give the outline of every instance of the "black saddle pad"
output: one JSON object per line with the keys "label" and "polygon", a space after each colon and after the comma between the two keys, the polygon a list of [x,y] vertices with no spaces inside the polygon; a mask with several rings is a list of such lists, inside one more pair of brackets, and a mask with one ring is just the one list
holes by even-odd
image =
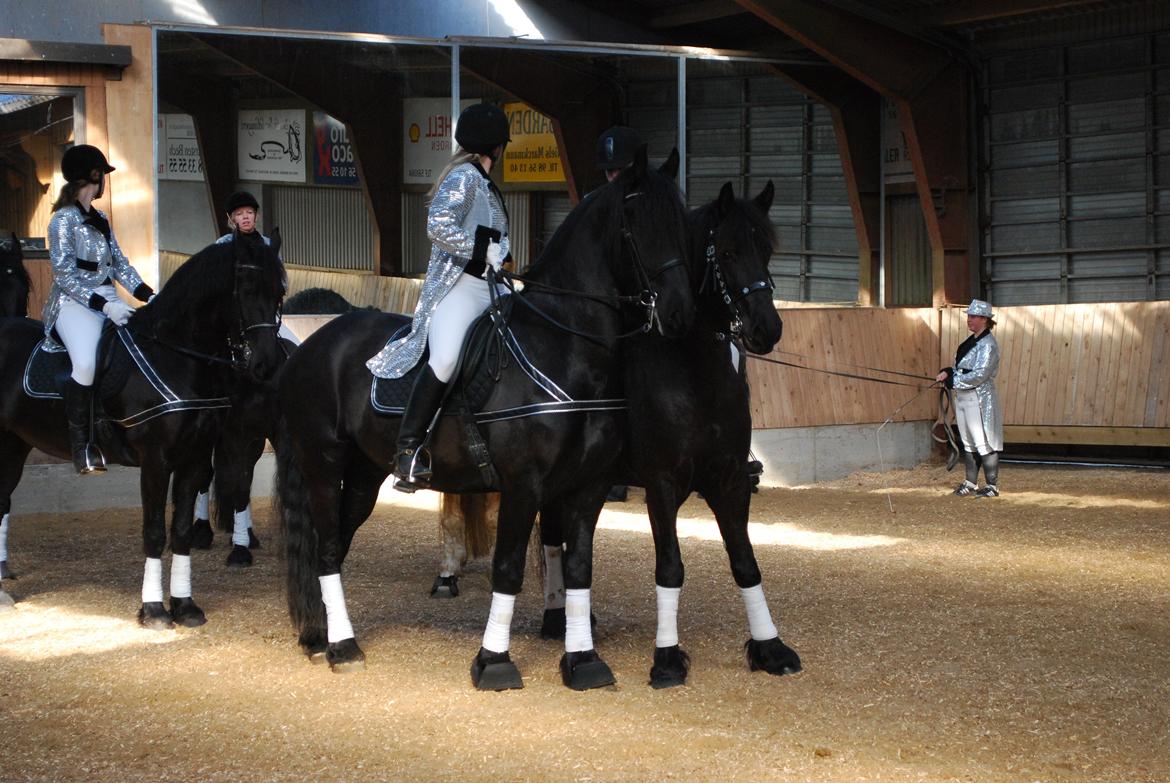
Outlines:
{"label": "black saddle pad", "polygon": [[[34,349],[26,365],[23,382],[25,393],[31,397],[45,399],[62,399],[61,391],[71,372],[71,362],[66,351],[49,351],[44,349],[45,340],[41,340]],[[104,400],[116,395],[124,387],[133,366],[132,360],[126,351],[113,349],[116,330],[108,323],[99,341],[98,354],[100,358],[96,381],[99,398]]]}
{"label": "black saddle pad", "polygon": [[[478,411],[486,401],[494,386],[500,359],[499,341],[494,339],[495,329],[490,315],[486,313],[473,322],[464,341],[455,375],[458,382],[453,384],[443,404],[444,413],[457,413],[463,410]],[[428,359],[425,351],[418,364],[402,377],[395,379],[374,378],[371,391],[371,404],[375,410],[382,414],[399,416],[403,414],[416,378]],[[390,338],[391,342],[409,329],[409,324],[402,327]],[[508,304],[508,297],[502,301]]]}

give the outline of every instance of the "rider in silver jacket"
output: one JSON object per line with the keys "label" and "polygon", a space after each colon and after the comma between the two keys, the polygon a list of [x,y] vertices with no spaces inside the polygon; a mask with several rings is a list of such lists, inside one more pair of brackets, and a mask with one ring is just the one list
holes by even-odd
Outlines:
{"label": "rider in silver jacket", "polygon": [[[1003,414],[994,381],[1000,362],[999,346],[991,331],[995,324],[991,304],[977,299],[971,302],[967,310],[967,325],[972,334],[957,348],[955,366],[942,369],[936,378],[953,388],[956,420],[963,444],[963,454],[967,479],[953,491],[957,496],[998,497],[998,468],[999,454],[1003,449]],[[982,463],[986,484],[982,489],[977,487],[979,463]]]}

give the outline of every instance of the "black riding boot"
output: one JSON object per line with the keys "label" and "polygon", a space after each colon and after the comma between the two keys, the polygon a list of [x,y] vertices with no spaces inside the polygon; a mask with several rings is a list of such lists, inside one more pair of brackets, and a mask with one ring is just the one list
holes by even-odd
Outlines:
{"label": "black riding boot", "polygon": [[71,378],[66,381],[63,392],[69,431],[72,458],[77,472],[83,475],[107,470],[104,456],[93,440],[93,386],[82,386]]}
{"label": "black riding boot", "polygon": [[995,497],[999,495],[997,483],[998,479],[998,472],[999,452],[992,452],[989,454],[981,456],[985,478],[986,485],[975,493],[977,497]]}
{"label": "black riding boot", "polygon": [[394,462],[395,489],[408,493],[427,488],[432,474],[429,462],[429,457],[421,447],[446,391],[447,384],[438,380],[429,364],[423,367],[416,379],[403,416],[396,445],[396,454]]}

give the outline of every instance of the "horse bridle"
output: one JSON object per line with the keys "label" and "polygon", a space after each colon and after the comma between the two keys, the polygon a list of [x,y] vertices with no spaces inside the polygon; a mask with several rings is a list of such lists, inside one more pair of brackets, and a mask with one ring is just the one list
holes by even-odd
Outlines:
{"label": "horse bridle", "polygon": [[273,322],[259,322],[244,326],[243,310],[239,300],[239,279],[241,270],[248,269],[259,271],[263,268],[259,264],[245,263],[236,263],[233,285],[233,301],[236,311],[235,334],[229,333],[227,340],[230,354],[230,364],[234,372],[244,374],[250,366],[253,351],[247,340],[247,334],[252,331],[262,329],[279,329],[281,322],[281,308],[278,302]]}
{"label": "horse bridle", "polygon": [[[684,265],[682,259],[678,258],[669,259],[650,276],[643,260],[636,240],[626,221],[625,211],[623,208],[620,230],[623,241],[628,247],[630,257],[642,291],[638,294],[636,303],[646,310],[646,322],[638,331],[648,334],[657,322],[661,332],[661,325],[656,309],[658,295],[653,286],[654,281],[664,273],[675,267]],[[643,195],[643,191],[634,191],[623,196],[623,203]]]}
{"label": "horse bridle", "polygon": [[705,257],[709,274],[704,276],[704,280],[699,293],[705,289],[708,276],[714,279],[717,291],[728,309],[729,315],[729,333],[732,338],[740,338],[743,328],[743,321],[737,304],[755,292],[766,291],[770,294],[775,288],[770,278],[757,280],[742,287],[733,298],[724,281],[715,247],[716,226],[709,229]]}

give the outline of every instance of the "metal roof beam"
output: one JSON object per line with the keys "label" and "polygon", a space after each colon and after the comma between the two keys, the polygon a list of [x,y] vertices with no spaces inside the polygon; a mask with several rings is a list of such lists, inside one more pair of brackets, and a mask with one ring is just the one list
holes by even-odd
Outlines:
{"label": "metal roof beam", "polygon": [[1101,5],[1101,0],[965,0],[961,2],[953,2],[924,12],[916,19],[923,25],[942,27],[960,26],[980,22],[1004,19],[1043,12],[1068,9],[1080,6]]}

